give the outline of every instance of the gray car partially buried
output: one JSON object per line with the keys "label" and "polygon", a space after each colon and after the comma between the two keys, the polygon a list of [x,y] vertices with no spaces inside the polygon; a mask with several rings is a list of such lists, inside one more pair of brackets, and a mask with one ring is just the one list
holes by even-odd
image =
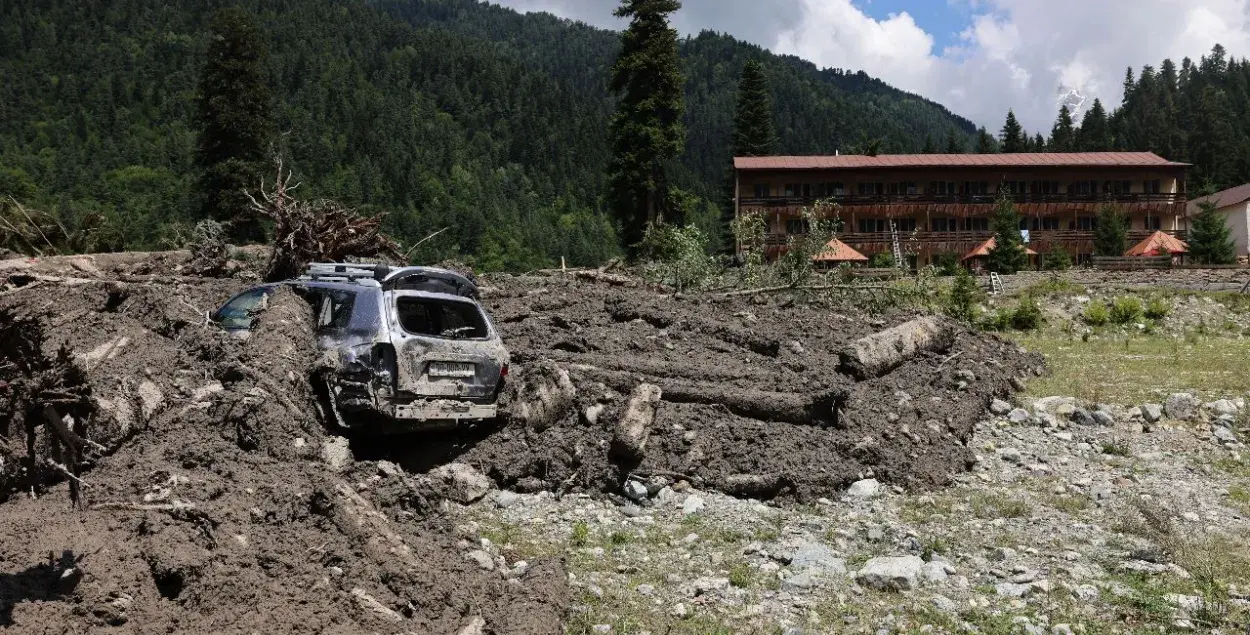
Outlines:
{"label": "gray car partially buried", "polygon": [[304,276],[293,280],[257,286],[234,296],[209,318],[241,338],[250,333],[255,313],[278,287],[290,288],[310,302],[317,317],[318,346],[338,354],[337,371],[326,377],[325,393],[341,426],[366,432],[387,432],[436,428],[497,417],[497,402],[508,371],[509,355],[493,322],[479,302],[479,289],[468,277],[445,269],[425,267],[394,268],[370,265],[331,263],[311,265]]}

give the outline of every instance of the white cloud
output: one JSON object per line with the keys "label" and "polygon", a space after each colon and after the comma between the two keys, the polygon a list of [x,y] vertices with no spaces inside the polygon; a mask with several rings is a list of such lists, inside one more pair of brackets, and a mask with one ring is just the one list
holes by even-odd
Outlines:
{"label": "white cloud", "polygon": [[779,33],[772,49],[810,59],[819,65],[862,70],[906,90],[929,97],[995,132],[1001,125],[1008,107],[1013,109],[1029,131],[1048,133],[1057,110],[1057,95],[1072,88],[1101,99],[1110,107],[1120,103],[1125,68],[1159,64],[1166,56],[1177,62],[1186,55],[1196,60],[1218,42],[1238,56],[1250,54],[1250,0],[1024,0],[950,0],[973,12],[969,26],[961,33],[958,44],[940,51],[933,49],[933,39],[904,12],[879,21],[865,14],[850,0],[802,0],[803,17],[798,27]]}
{"label": "white cloud", "polygon": [[[1013,108],[1028,131],[1048,133],[1058,108],[1058,96],[1075,88],[1083,96],[1101,98],[1110,108],[1120,103],[1125,67],[1157,66],[1166,56],[1178,64],[1185,55],[1196,60],[1218,42],[1236,56],[1250,56],[1250,0],[945,0],[971,17],[954,45],[938,50],[932,37],[906,12],[876,20],[859,9],[869,0],[683,0],[683,8],[674,18],[674,25],[685,34],[707,29],[723,31],[781,53],[798,55],[821,66],[862,70],[897,87],[926,96],[997,133],[1008,108]],[[520,10],[542,10],[609,28],[622,26],[610,13],[620,0],[497,0]]]}

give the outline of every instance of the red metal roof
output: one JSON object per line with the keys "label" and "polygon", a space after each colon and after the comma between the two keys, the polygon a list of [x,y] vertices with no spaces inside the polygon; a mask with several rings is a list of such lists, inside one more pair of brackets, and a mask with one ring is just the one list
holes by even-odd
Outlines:
{"label": "red metal roof", "polygon": [[1173,255],[1187,253],[1188,249],[1187,244],[1172,236],[1161,231],[1157,231],[1149,237],[1127,251],[1124,256],[1133,257],[1145,257],[1169,254]]}
{"label": "red metal roof", "polygon": [[[964,256],[961,260],[967,260],[979,257],[985,257],[996,248],[996,239],[993,236]],[[1039,254],[1030,248],[1025,247],[1026,254],[1030,256],[1035,256]]]}
{"label": "red metal roof", "polygon": [[812,258],[813,261],[830,262],[868,262],[869,258],[836,238],[833,238],[825,247],[823,251]]}
{"label": "red metal roof", "polygon": [[1156,167],[1164,166],[1184,167],[1190,164],[1171,162],[1151,152],[1091,152],[1087,153],[1024,153],[1002,154],[907,154],[868,156],[862,155],[738,157],[734,159],[735,170],[821,170],[844,169],[945,167]]}
{"label": "red metal roof", "polygon": [[1187,215],[1195,215],[1199,212],[1198,203],[1209,200],[1215,203],[1217,208],[1222,208],[1245,202],[1250,199],[1250,183],[1227,189],[1209,196],[1199,197],[1188,203]]}

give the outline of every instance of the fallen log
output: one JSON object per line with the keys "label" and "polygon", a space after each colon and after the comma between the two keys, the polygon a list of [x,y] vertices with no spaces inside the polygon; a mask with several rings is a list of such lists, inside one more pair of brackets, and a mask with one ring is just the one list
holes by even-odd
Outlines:
{"label": "fallen log", "polygon": [[657,307],[632,305],[624,301],[605,302],[605,310],[616,322],[627,322],[640,319],[657,328],[679,328],[708,335],[722,341],[768,357],[776,357],[780,350],[780,340],[763,336],[716,321],[687,318],[678,319],[674,314]]}
{"label": "fallen log", "polygon": [[879,377],[924,352],[945,352],[954,344],[955,331],[951,324],[937,318],[927,317],[914,320],[859,339],[841,352],[839,370],[862,380]]}
{"label": "fallen log", "polygon": [[616,454],[640,461],[644,456],[651,429],[662,394],[662,390],[654,384],[643,383],[634,388],[624,410],[617,423],[613,441],[613,450]]}

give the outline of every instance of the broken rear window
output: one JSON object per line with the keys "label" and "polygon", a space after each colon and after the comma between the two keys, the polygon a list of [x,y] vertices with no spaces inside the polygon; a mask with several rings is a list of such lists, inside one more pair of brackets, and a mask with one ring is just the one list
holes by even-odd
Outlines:
{"label": "broken rear window", "polygon": [[412,334],[439,337],[473,339],[483,339],[487,337],[487,329],[485,320],[476,305],[471,303],[423,298],[402,297],[397,300],[397,306],[400,322],[404,330]]}

